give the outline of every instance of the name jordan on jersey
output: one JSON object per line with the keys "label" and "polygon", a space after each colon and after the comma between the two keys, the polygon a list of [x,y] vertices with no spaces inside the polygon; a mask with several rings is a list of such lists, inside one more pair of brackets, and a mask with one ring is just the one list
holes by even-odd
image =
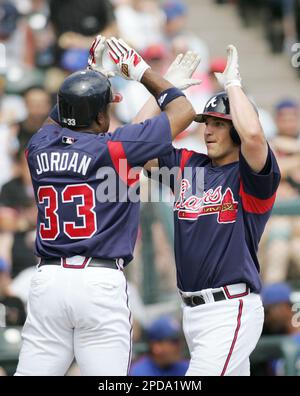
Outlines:
{"label": "name jordan on jersey", "polygon": [[76,152],[46,152],[38,153],[35,158],[37,165],[35,169],[37,175],[41,175],[42,173],[57,172],[72,172],[80,174],[85,177],[92,161],[92,157],[85,154],[80,153]]}

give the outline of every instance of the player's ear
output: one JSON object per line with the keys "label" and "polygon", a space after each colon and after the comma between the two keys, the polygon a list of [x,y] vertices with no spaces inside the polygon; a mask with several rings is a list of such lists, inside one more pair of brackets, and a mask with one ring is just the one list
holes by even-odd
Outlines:
{"label": "player's ear", "polygon": [[110,124],[110,118],[108,109],[106,110],[99,112],[97,116],[95,121],[97,125],[97,129],[101,131],[102,132],[107,132]]}
{"label": "player's ear", "polygon": [[105,118],[103,113],[101,112],[99,113],[98,114],[96,118],[96,122],[99,126],[103,126],[105,122]]}

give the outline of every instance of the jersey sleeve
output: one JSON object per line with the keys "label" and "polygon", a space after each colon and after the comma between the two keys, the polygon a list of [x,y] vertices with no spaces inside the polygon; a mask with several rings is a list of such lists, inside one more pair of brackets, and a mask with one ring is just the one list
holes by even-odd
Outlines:
{"label": "jersey sleeve", "polygon": [[171,169],[175,167],[178,167],[181,171],[182,172],[187,163],[191,157],[196,152],[185,149],[176,149],[173,147],[172,151],[171,151],[167,154],[158,158],[160,168],[165,167],[169,169]]}
{"label": "jersey sleeve", "polygon": [[[165,174],[162,171],[162,169],[166,168],[170,171],[163,180],[163,176],[159,176],[161,177],[158,181],[169,186],[174,193],[175,186],[183,175],[185,166],[187,165],[189,160],[195,152],[185,149],[177,149],[173,147],[172,151],[165,155],[158,158],[160,173],[161,175]],[[156,176],[154,172],[152,176],[152,173],[150,177],[155,178]]]}
{"label": "jersey sleeve", "polygon": [[274,154],[268,145],[268,154],[265,166],[261,172],[257,173],[252,170],[241,152],[240,155],[239,163],[240,173],[240,195],[244,210],[251,213],[262,214],[267,212],[272,209],[276,197],[276,193],[280,180],[280,171]]}
{"label": "jersey sleeve", "polygon": [[108,144],[109,151],[112,158],[115,159],[121,155],[125,156],[128,162],[132,166],[143,166],[148,161],[166,154],[172,150],[172,139],[169,121],[167,116],[164,112],[157,116],[147,120],[139,124],[131,124],[117,129],[110,137]]}

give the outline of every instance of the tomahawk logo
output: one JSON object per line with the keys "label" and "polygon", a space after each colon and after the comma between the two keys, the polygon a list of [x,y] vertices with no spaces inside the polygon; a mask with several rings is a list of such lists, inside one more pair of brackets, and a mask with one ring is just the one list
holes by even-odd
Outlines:
{"label": "tomahawk logo", "polygon": [[217,98],[216,96],[214,97],[207,103],[206,108],[207,109],[210,107],[216,107],[217,105]]}
{"label": "tomahawk logo", "polygon": [[211,189],[205,192],[202,197],[199,197],[192,195],[186,198],[186,191],[190,188],[190,184],[187,179],[183,179],[181,183],[180,195],[173,209],[178,211],[178,218],[182,220],[188,220],[192,221],[197,220],[199,216],[217,215],[217,222],[221,224],[228,223],[235,223],[237,216],[238,201],[237,203],[234,199],[233,191],[228,187],[222,195],[222,186],[219,186],[215,189]]}

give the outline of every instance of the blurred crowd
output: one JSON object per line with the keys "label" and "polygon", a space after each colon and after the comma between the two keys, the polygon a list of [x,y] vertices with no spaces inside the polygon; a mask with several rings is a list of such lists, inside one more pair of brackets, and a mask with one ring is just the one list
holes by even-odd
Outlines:
{"label": "blurred crowd", "polygon": [[[265,38],[267,41],[271,52],[275,54],[285,53],[287,55],[287,59],[289,62],[294,52],[299,52],[299,45],[293,46],[300,41],[300,0],[215,0],[218,4],[232,3],[236,4],[238,12],[245,27],[260,25],[263,30]],[[300,78],[300,70],[298,66],[295,70]],[[296,57],[299,61],[299,56]]]}
{"label": "blurred crowd", "polygon": [[[30,282],[37,260],[33,253],[36,222],[36,211],[33,191],[24,153],[26,145],[30,138],[40,127],[56,100],[56,93],[63,79],[72,72],[86,68],[89,48],[96,34],[121,37],[137,49],[150,66],[162,74],[177,54],[190,50],[198,51],[202,59],[194,77],[202,80],[202,85],[191,87],[187,94],[197,111],[201,111],[209,97],[222,89],[215,77],[213,72],[222,72],[226,65],[226,59],[212,57],[205,41],[189,29],[188,22],[189,9],[184,0],[58,0],[0,0],[0,226],[0,326],[23,326],[26,313],[26,304]],[[187,366],[182,354],[187,358],[187,353],[180,340],[181,336],[174,317],[158,317],[164,308],[150,312],[142,299],[143,255],[146,232],[141,228],[134,261],[130,267],[128,276],[131,282],[132,307],[135,323],[134,341],[138,344],[147,339],[148,353],[132,369],[132,375],[147,375],[158,372],[162,375],[174,375],[185,372]],[[273,114],[259,108],[262,123],[270,143],[276,153],[282,173],[282,180],[277,199],[288,203],[300,200],[300,104],[288,97],[288,92],[283,92],[282,101],[273,104]],[[289,281],[297,281],[300,289],[300,216],[272,216],[264,234],[260,251],[263,281],[267,287]],[[262,20],[266,28],[266,36],[273,52],[290,50],[292,43],[300,39],[300,0],[235,0],[245,25],[253,23],[257,10],[261,10]],[[157,277],[166,293],[172,296],[176,295],[174,260],[170,240],[160,222],[153,219],[150,232],[154,251],[153,267],[158,273]],[[141,84],[115,77],[111,81],[114,90],[122,94],[123,101],[112,108],[113,114],[110,130],[131,121],[150,95]],[[205,152],[202,124],[194,123],[174,141],[175,146]],[[277,334],[290,334],[291,329],[281,326]],[[177,315],[179,311],[165,304],[165,310]],[[277,327],[271,325],[270,333],[275,334]],[[179,301],[175,300],[175,307],[179,308]],[[272,320],[269,314],[268,327]]]}

